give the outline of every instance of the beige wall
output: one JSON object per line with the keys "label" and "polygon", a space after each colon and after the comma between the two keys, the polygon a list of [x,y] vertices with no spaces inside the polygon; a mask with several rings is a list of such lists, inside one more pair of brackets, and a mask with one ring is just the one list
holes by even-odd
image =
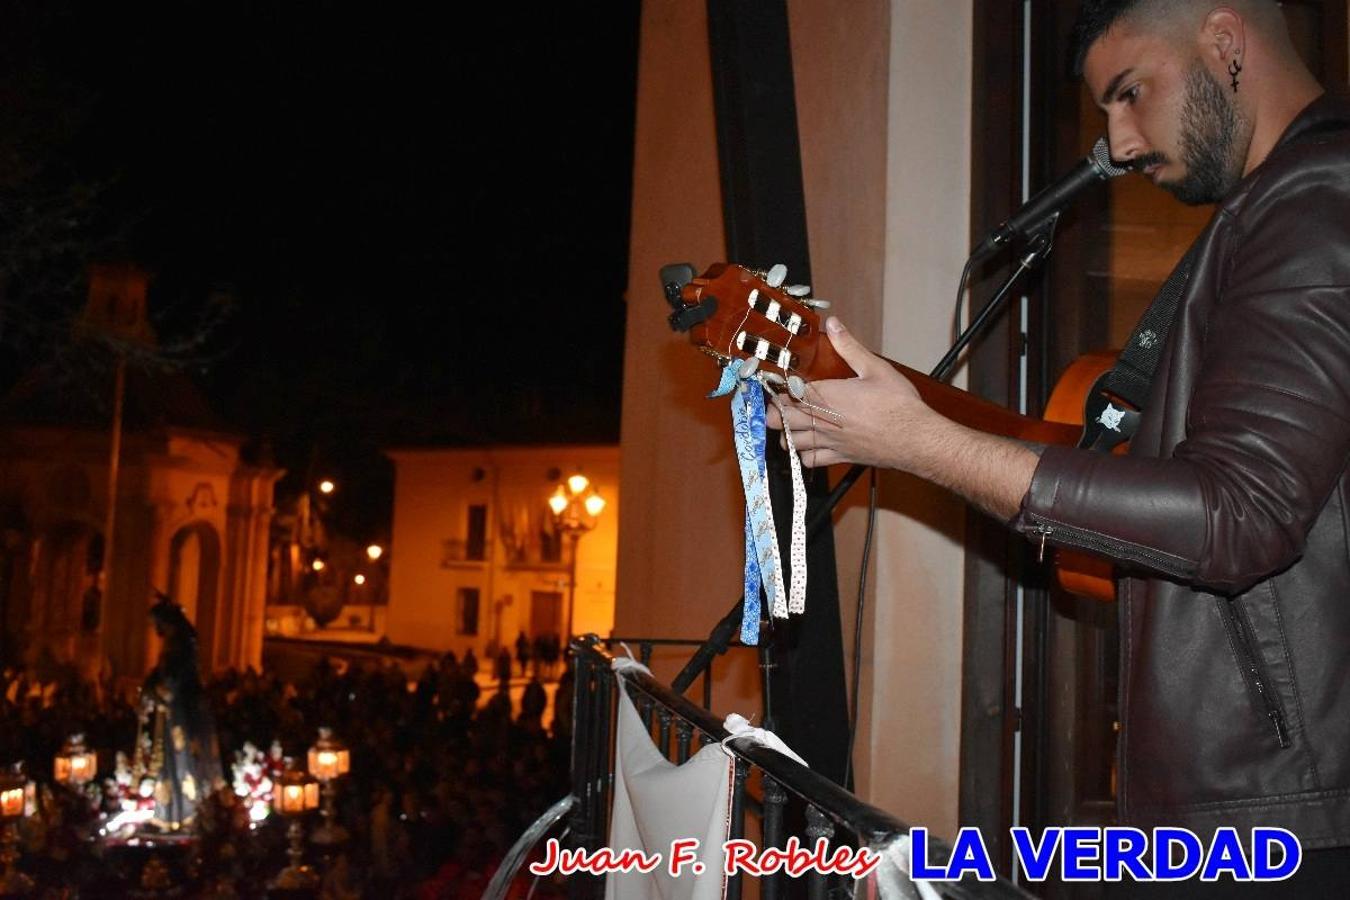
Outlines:
{"label": "beige wall", "polygon": [[[703,398],[716,383],[717,369],[668,328],[657,275],[661,265],[688,260],[700,269],[724,256],[705,4],[676,0],[646,0],[642,8],[621,445],[621,487],[626,511],[620,519],[616,632],[625,636],[703,638],[740,595],[743,547],[738,474],[729,461],[730,438],[728,405]],[[717,662],[719,708],[755,712],[757,675],[752,654],[733,654]],[[679,655],[665,652],[654,661],[658,676],[670,678],[679,666]]]}
{"label": "beige wall", "polygon": [[[932,366],[945,347],[951,305],[968,238],[971,9],[940,0],[862,0],[847,5],[820,0],[789,0],[814,287],[869,345],[919,367]],[[668,332],[655,275],[663,263],[688,259],[701,267],[724,254],[704,4],[648,0],[643,13],[622,444],[625,514],[620,523],[618,631],[655,636],[703,637],[740,592],[742,504],[730,455],[726,405],[701,399],[715,377],[708,364]],[[862,795],[902,817],[954,834],[957,814],[961,635],[962,507],[943,494],[884,478],[873,575],[870,582],[858,771]],[[860,489],[837,521],[836,540],[845,631],[851,633],[864,519]],[[751,658],[721,662],[717,712],[757,713],[760,702]],[[674,661],[657,673],[673,674]]]}
{"label": "beige wall", "polygon": [[[963,572],[962,530],[965,507],[945,493],[892,474],[884,476],[876,540],[877,574],[869,656],[873,664],[860,745],[868,756],[858,760],[862,791],[869,801],[951,838],[958,818]],[[887,210],[882,351],[925,372],[940,358],[950,341],[951,309],[969,241],[970,114],[973,27],[971,5],[945,0],[898,0],[892,3],[888,108]]]}
{"label": "beige wall", "polygon": [[[463,654],[470,647],[481,660],[490,640],[512,645],[520,631],[530,634],[531,596],[533,592],[558,592],[566,605],[569,571],[565,563],[542,565],[538,560],[537,532],[549,515],[546,502],[556,483],[547,474],[556,467],[565,477],[580,468],[608,502],[594,528],[578,542],[576,600],[572,631],[608,635],[614,623],[615,561],[620,513],[617,446],[559,446],[444,450],[391,451],[396,467],[394,522],[390,553],[389,607],[386,616],[386,635],[396,643]],[[475,504],[487,506],[487,559],[481,562],[447,559],[444,544],[466,538],[468,507]],[[460,588],[476,588],[481,592],[478,634],[459,634],[456,604]],[[505,533],[531,544],[526,563],[511,560]]]}

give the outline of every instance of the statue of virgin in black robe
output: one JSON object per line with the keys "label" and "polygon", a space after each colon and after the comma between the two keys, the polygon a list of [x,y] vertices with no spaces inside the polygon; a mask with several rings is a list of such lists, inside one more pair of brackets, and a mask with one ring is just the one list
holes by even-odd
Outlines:
{"label": "statue of virgin in black robe", "polygon": [[142,686],[142,707],[148,739],[139,749],[145,774],[156,779],[154,824],[175,831],[191,825],[204,798],[224,783],[214,725],[200,678],[196,631],[179,606],[161,593],[149,615],[163,643],[157,664]]}

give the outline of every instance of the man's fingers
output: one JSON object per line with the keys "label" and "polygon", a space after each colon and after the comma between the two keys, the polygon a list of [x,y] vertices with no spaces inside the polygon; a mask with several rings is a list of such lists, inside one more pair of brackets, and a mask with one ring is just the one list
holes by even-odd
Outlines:
{"label": "man's fingers", "polygon": [[869,350],[854,338],[852,334],[837,317],[831,316],[826,321],[825,328],[835,349],[839,354],[859,376],[865,377],[871,369],[877,357]]}
{"label": "man's fingers", "polygon": [[766,404],[765,419],[767,427],[774,430],[781,430],[784,426],[778,407],[774,403]]}
{"label": "man's fingers", "polygon": [[827,449],[813,449],[799,454],[802,464],[808,468],[818,468],[838,464],[846,461],[844,457],[835,451]]}
{"label": "man's fingers", "polygon": [[805,407],[788,407],[785,420],[786,426],[792,430],[795,436],[798,432],[806,432],[813,431],[825,425],[834,425],[834,423]]}

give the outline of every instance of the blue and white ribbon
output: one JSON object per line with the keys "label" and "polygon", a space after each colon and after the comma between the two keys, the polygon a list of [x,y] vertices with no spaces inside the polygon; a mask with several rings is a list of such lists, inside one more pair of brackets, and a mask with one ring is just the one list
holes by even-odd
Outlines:
{"label": "blue and white ribbon", "polygon": [[[760,599],[761,585],[771,605],[771,616],[785,619],[790,612],[804,612],[806,573],[804,526],[806,498],[800,463],[789,433],[787,438],[791,463],[794,500],[792,517],[791,562],[791,585],[785,591],[783,571],[768,488],[765,454],[766,431],[764,394],[767,390],[758,372],[742,377],[744,360],[732,360],[723,370],[720,385],[709,396],[713,398],[730,395],[736,453],[746,500],[744,590],[744,606],[741,633],[742,644],[758,645],[761,610]],[[775,403],[782,403],[769,392]]]}

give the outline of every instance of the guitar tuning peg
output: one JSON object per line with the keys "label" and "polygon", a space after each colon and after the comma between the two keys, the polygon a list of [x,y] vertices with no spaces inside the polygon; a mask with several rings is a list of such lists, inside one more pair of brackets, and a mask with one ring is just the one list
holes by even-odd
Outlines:
{"label": "guitar tuning peg", "polygon": [[798,298],[807,298],[811,291],[810,285],[789,285],[784,290],[789,295]]}
{"label": "guitar tuning peg", "polygon": [[750,357],[744,361],[739,371],[739,377],[742,379],[749,379],[755,374],[760,364],[759,358],[755,357]]}
{"label": "guitar tuning peg", "polygon": [[787,377],[787,388],[790,395],[797,401],[804,401],[806,390],[806,384],[800,376],[794,374]]}
{"label": "guitar tuning peg", "polygon": [[766,370],[761,376],[766,382],[778,388],[786,387],[786,380],[779,374],[770,370]]}
{"label": "guitar tuning peg", "polygon": [[802,302],[806,305],[814,309],[823,310],[829,309],[832,305],[831,301],[815,298],[803,298]]}
{"label": "guitar tuning peg", "polygon": [[765,279],[766,283],[773,288],[780,288],[786,278],[787,268],[785,265],[780,263],[771,267]]}

